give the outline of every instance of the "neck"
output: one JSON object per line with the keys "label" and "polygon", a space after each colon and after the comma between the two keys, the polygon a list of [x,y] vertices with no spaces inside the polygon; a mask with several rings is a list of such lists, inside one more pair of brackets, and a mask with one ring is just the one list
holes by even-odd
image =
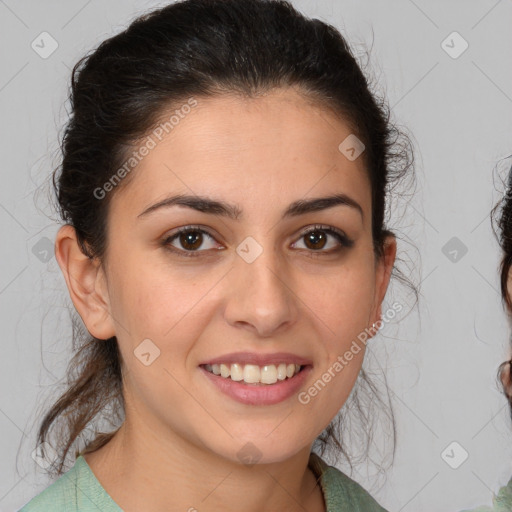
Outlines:
{"label": "neck", "polygon": [[245,465],[219,456],[181,438],[168,439],[170,430],[165,431],[167,438],[144,424],[138,424],[131,427],[128,418],[110,442],[98,450],[83,456],[106,491],[125,512],[144,510],[167,512],[171,503],[172,509],[193,512],[221,510],[228,512],[238,512],[241,507],[248,512],[297,511],[324,512],[325,506],[320,486],[308,465],[311,445],[302,449],[289,459],[269,464]]}

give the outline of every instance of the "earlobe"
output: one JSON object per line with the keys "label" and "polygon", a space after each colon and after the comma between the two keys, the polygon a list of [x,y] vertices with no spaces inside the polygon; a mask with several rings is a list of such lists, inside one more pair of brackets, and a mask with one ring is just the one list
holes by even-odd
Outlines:
{"label": "earlobe", "polygon": [[72,225],[66,224],[60,228],[57,234],[55,244],[55,256],[66,281],[71,300],[91,335],[99,339],[107,339],[115,335],[114,325],[109,310],[108,290],[106,284],[104,271],[97,259],[90,258],[82,252],[78,242],[75,230]]}

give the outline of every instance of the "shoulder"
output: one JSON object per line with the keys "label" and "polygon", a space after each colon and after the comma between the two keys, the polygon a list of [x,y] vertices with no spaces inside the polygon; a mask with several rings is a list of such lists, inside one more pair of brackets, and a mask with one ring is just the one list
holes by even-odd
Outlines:
{"label": "shoulder", "polygon": [[315,474],[320,475],[320,480],[326,504],[327,512],[333,512],[338,510],[342,507],[353,512],[387,512],[361,485],[333,466],[327,465],[317,454],[311,453],[310,464]]}
{"label": "shoulder", "polygon": [[482,506],[474,509],[462,511],[463,512],[510,512],[512,509],[512,477],[506,486],[503,487],[499,490],[498,495],[493,495],[493,506]]}
{"label": "shoulder", "polygon": [[74,466],[45,489],[37,495],[18,512],[36,512],[50,510],[57,512],[65,511],[74,512],[78,510],[75,502],[74,496],[79,485],[79,472],[77,468],[77,463],[75,462]]}
{"label": "shoulder", "polygon": [[107,512],[116,512],[121,511],[99,483],[82,456],[79,456],[72,468],[61,476],[24,506],[19,512],[96,512],[100,510]]}

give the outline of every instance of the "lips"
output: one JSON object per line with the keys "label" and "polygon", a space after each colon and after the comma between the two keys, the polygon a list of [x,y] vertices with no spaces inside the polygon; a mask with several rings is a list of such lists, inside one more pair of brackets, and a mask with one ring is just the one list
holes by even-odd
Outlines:
{"label": "lips", "polygon": [[271,353],[237,352],[223,355],[201,362],[199,368],[208,381],[224,394],[237,401],[249,405],[273,405],[291,398],[302,386],[311,373],[313,363],[310,359],[292,353],[282,352]]}
{"label": "lips", "polygon": [[291,377],[272,384],[256,383],[247,383],[243,381],[235,381],[228,377],[226,378],[208,371],[204,366],[200,366],[199,369],[208,382],[223,394],[238,402],[246,405],[259,406],[264,406],[275,405],[290,399],[299,392],[311,374],[312,370],[312,365],[301,366],[300,371]]}

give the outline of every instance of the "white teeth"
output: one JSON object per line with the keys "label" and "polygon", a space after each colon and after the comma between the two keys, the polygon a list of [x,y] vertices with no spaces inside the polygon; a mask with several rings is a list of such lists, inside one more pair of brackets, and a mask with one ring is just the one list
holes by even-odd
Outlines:
{"label": "white teeth", "polygon": [[224,378],[230,378],[234,381],[243,381],[249,384],[258,384],[258,383],[270,385],[275,383],[292,377],[300,371],[301,366],[297,364],[290,364],[282,363],[278,365],[267,365],[260,367],[256,365],[250,364],[243,365],[238,363],[235,363],[230,365],[222,364],[205,365],[206,370],[216,375],[219,375]]}
{"label": "white teeth", "polygon": [[231,379],[235,381],[239,381],[243,380],[243,369],[242,365],[236,363],[231,365]]}
{"label": "white teeth", "polygon": [[260,381],[265,384],[273,384],[277,382],[277,370],[275,365],[268,365],[261,368],[261,376]]}
{"label": "white teeth", "polygon": [[230,376],[230,369],[227,365],[223,364],[221,364],[220,367],[220,374],[221,376],[226,378]]}
{"label": "white teeth", "polygon": [[255,365],[250,365],[248,364],[244,366],[243,375],[244,382],[249,383],[256,383],[260,382],[261,372],[260,374],[260,369],[259,367]]}

